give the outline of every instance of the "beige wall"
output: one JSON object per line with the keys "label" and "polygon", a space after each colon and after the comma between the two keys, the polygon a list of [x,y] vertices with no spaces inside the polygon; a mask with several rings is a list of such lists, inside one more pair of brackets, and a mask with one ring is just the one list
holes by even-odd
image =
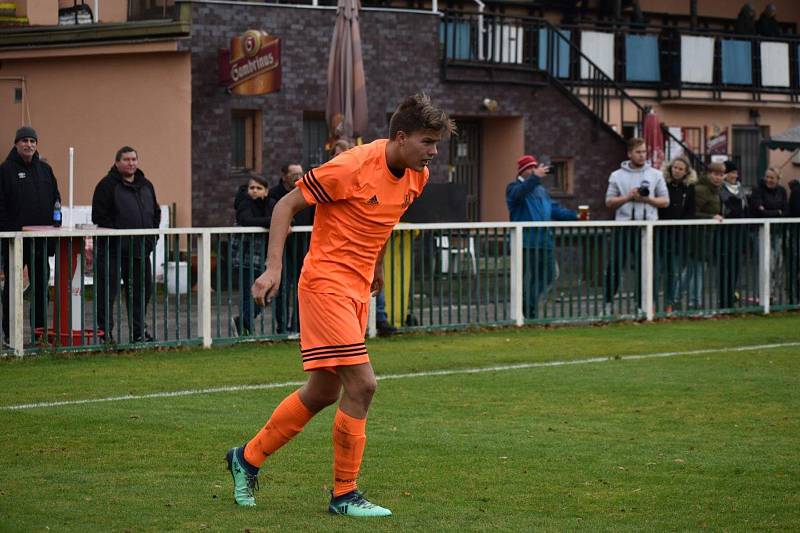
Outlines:
{"label": "beige wall", "polygon": [[[14,132],[22,124],[22,110],[39,135],[39,152],[54,168],[65,205],[68,197],[68,149],[71,145],[76,151],[74,197],[76,205],[90,205],[95,186],[113,164],[116,149],[129,144],[138,150],[142,169],[155,186],[160,204],[177,203],[178,226],[188,226],[191,222],[191,70],[189,54],[175,52],[133,53],[134,47],[123,48],[132,53],[112,54],[113,49],[105,48],[106,56],[69,56],[69,50],[59,49],[61,57],[14,60],[0,53],[0,77],[24,76],[26,93],[23,105],[13,103],[13,89],[23,84],[17,80],[0,81],[0,147],[4,142],[7,150],[12,148]],[[76,53],[85,53],[91,49],[83,48]]]}
{"label": "beige wall", "polygon": [[524,154],[524,123],[521,117],[483,119],[482,123],[482,149],[481,158],[480,221],[507,221],[509,217],[505,199],[505,191],[507,184],[516,176],[516,160]]}
{"label": "beige wall", "polygon": [[[753,126],[754,122],[750,115],[751,107],[739,106],[734,107],[714,106],[705,105],[701,107],[694,105],[667,104],[669,105],[654,105],[654,109],[659,116],[660,121],[672,127],[702,127],[707,126],[709,130],[716,126],[723,129],[728,129],[729,141],[729,153],[732,149],[732,132],[730,128],[734,126]],[[800,108],[769,108],[761,106],[757,108],[760,115],[758,122],[759,126],[768,126],[770,135],[776,135],[800,123]],[[771,151],[769,162],[770,166],[781,166],[789,156],[789,152]],[[800,168],[789,163],[784,168],[785,182],[791,179],[800,177]]]}
{"label": "beige wall", "polygon": [[[27,17],[31,25],[58,25],[58,10],[62,8],[73,7],[73,0],[16,0],[16,10],[17,16],[23,16]],[[128,0],[98,0],[99,22],[104,23],[123,22],[127,21]],[[95,0],[85,0],[85,2],[94,12]],[[158,5],[164,4],[160,1]]]}
{"label": "beige wall", "polygon": [[[733,1],[709,0],[698,0],[698,15],[729,18],[736,18],[745,0]],[[776,16],[779,21],[794,22],[800,22],[800,3],[796,0],[749,0],[756,10],[756,16],[759,16],[768,3],[774,3],[777,8]],[[640,0],[640,5],[643,11],[682,14],[689,14],[689,0]]]}

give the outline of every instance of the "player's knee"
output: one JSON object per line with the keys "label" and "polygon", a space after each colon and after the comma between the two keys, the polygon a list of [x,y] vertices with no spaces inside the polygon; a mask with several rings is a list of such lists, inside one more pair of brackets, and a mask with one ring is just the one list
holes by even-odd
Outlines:
{"label": "player's knee", "polygon": [[321,392],[318,399],[320,404],[324,407],[330,406],[335,403],[339,400],[339,389],[335,390],[330,390]]}
{"label": "player's knee", "polygon": [[360,383],[357,392],[360,397],[367,403],[371,402],[377,388],[377,381],[373,376],[371,379],[367,379]]}

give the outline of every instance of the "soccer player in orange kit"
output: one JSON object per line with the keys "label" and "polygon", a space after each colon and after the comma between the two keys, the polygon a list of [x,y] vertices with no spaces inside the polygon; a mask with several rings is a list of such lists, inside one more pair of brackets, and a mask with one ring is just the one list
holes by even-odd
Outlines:
{"label": "soccer player in orange kit", "polygon": [[419,94],[404,99],[390,119],[390,137],[353,148],[306,174],[274,208],[270,229],[266,271],[252,285],[252,295],[261,306],[277,295],[281,277],[283,248],[293,215],[309,205],[317,205],[309,252],[305,258],[298,286],[301,355],[308,380],[302,387],[285,398],[277,407],[263,429],[244,446],[230,449],[225,457],[234,482],[234,499],[238,505],[253,506],[258,471],[266,459],[300,432],[313,416],[326,407],[339,401],[333,424],[334,487],[328,509],[331,513],[359,517],[390,516],[392,511],[367,501],[357,489],[357,479],[366,442],[366,418],[377,384],[365,344],[370,294],[380,290],[383,284],[383,253],[385,243],[404,212],[421,193],[428,180],[428,165],[437,152],[437,144],[454,132],[455,126],[445,113],[432,105],[428,96]]}

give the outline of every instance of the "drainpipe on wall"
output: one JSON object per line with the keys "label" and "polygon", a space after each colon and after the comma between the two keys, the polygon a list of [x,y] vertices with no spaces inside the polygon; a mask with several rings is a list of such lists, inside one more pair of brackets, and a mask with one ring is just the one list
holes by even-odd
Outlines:
{"label": "drainpipe on wall", "polygon": [[94,23],[98,23],[99,21],[99,0],[94,0],[94,8],[93,13],[94,19]]}
{"label": "drainpipe on wall", "polygon": [[478,6],[478,10],[479,14],[478,19],[478,57],[480,61],[484,59],[483,49],[484,49],[483,43],[484,25],[483,13],[485,8],[485,4],[480,0],[473,0]]}

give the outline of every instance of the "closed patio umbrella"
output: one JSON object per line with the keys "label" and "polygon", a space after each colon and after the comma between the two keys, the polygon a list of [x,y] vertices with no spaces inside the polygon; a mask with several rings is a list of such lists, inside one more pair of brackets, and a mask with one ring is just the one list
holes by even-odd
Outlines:
{"label": "closed patio umbrella", "polygon": [[367,99],[358,16],[359,10],[358,0],[338,0],[336,21],[330,49],[327,82],[326,120],[331,138],[343,138],[353,139],[365,132],[367,124]]}
{"label": "closed patio umbrella", "polygon": [[643,136],[647,150],[647,158],[655,169],[660,169],[665,157],[664,150],[664,140],[661,125],[656,114],[651,111],[645,115],[643,123]]}

